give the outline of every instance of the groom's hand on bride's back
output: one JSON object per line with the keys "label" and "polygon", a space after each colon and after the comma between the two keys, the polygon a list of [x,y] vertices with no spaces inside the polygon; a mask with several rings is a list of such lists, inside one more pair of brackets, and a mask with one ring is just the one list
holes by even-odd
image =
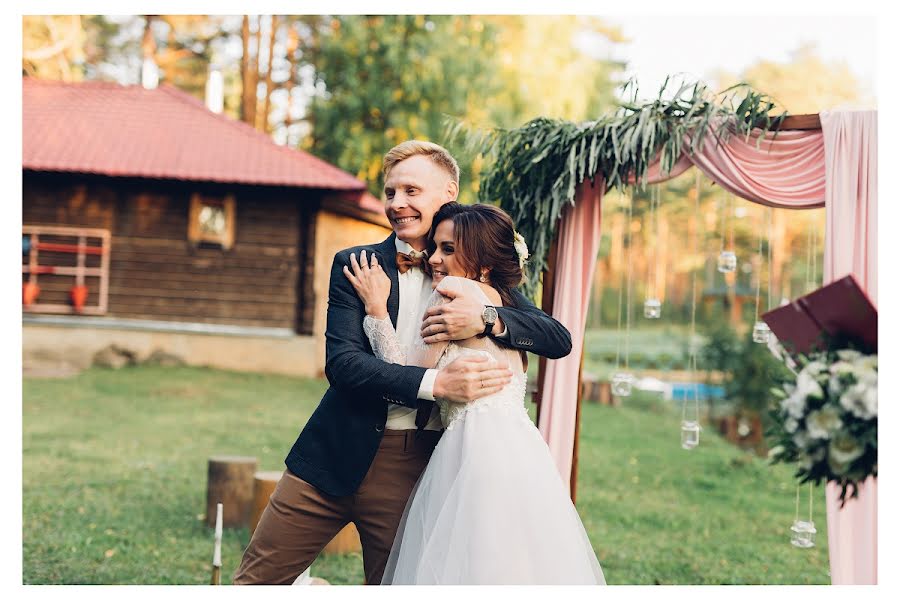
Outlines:
{"label": "groom's hand on bride's back", "polygon": [[[451,340],[462,340],[474,337],[484,331],[485,325],[482,315],[485,308],[484,303],[462,292],[451,289],[439,289],[440,293],[446,297],[451,302],[431,307],[426,311],[421,328],[421,335],[424,342],[429,344]],[[493,332],[502,331],[503,326],[499,317],[494,325]]]}
{"label": "groom's hand on bride's back", "polygon": [[457,358],[439,371],[435,379],[433,390],[434,397],[456,402],[470,402],[491,394],[498,392],[511,381],[512,373],[510,369],[502,366],[482,355],[470,355]]}

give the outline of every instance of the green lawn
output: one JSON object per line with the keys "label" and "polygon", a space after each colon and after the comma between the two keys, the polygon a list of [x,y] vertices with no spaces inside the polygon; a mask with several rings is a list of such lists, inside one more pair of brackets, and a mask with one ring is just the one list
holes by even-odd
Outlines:
{"label": "green lawn", "polygon": [[[324,381],[189,368],[140,368],[116,372],[94,369],[68,380],[24,380],[23,385],[23,579],[25,584],[207,584],[214,538],[204,522],[207,456],[218,454],[257,455],[262,470],[283,469],[283,458],[325,388]],[[816,489],[817,547],[806,551],[791,548],[787,532],[794,515],[794,488],[789,467],[770,467],[706,432],[698,449],[690,452],[680,450],[677,414],[646,397],[617,408],[584,405],[577,505],[610,584],[829,583],[823,493]],[[337,584],[362,582],[361,555],[320,557],[312,572]],[[223,541],[223,580],[230,581],[248,537],[248,530],[226,530]]]}

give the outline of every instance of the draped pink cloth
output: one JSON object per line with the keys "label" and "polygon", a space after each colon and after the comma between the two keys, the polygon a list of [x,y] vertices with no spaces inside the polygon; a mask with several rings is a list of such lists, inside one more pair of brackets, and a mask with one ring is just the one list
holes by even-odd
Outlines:
{"label": "draped pink cloth", "polygon": [[[876,251],[875,111],[864,113],[821,113],[823,131],[786,131],[768,134],[760,141],[735,133],[723,144],[709,134],[694,154],[685,153],[670,172],[663,175],[658,162],[648,170],[648,182],[656,183],[678,176],[694,165],[719,185],[742,198],[772,207],[798,209],[826,206],[827,222],[825,261],[826,282],[852,271],[875,301]],[[579,370],[583,346],[589,291],[600,240],[600,202],[606,186],[589,187],[583,183],[576,193],[576,207],[567,209],[561,217],[552,315],[572,332],[573,350],[566,358],[548,362],[544,380],[539,428],[550,448],[564,481],[570,480]],[[875,546],[875,483],[861,491],[862,498],[853,505],[860,508],[837,512],[829,495],[828,517],[831,567],[833,583],[874,583],[876,563]],[[692,142],[689,136],[684,140],[686,147]]]}
{"label": "draped pink cloth", "polygon": [[742,134],[731,135],[726,143],[719,144],[714,137],[708,135],[704,138],[702,149],[689,156],[689,160],[718,185],[740,197],[760,204],[781,208],[811,208],[824,206],[825,200],[825,154],[822,131],[784,131],[766,134],[757,147],[756,135],[747,140]]}
{"label": "draped pink cloth", "polygon": [[[823,112],[820,116],[824,133],[826,169],[826,232],[823,282],[827,283],[849,274],[853,275],[877,308],[877,114],[874,110],[853,112]],[[831,576],[833,584],[877,584],[877,481],[870,478],[861,488],[857,499],[849,500],[842,510],[839,503],[839,487],[830,483],[826,488],[826,505]]]}
{"label": "draped pink cloth", "polygon": [[599,177],[592,186],[587,181],[579,185],[576,191],[575,205],[566,207],[561,218],[553,293],[554,297],[552,315],[572,333],[572,351],[564,358],[547,362],[544,382],[539,429],[550,449],[564,482],[569,483],[572,465],[576,406],[582,353],[591,285],[601,238],[601,199],[605,191],[605,181]]}

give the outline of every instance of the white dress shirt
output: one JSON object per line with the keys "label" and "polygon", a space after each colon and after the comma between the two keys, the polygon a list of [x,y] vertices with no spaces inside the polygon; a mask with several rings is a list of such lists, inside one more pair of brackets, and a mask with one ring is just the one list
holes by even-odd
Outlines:
{"label": "white dress shirt", "polygon": [[[399,293],[399,305],[396,326],[397,335],[405,356],[420,334],[421,324],[418,318],[432,293],[432,279],[419,268],[410,268],[404,273],[398,273]],[[415,429],[416,410],[401,405],[389,404],[386,425],[387,429],[398,430]],[[437,375],[437,369],[428,369],[423,377],[418,393],[418,399],[434,400],[433,392],[434,382]],[[438,431],[442,429],[439,411],[435,405],[425,429]],[[396,251],[408,254],[414,249],[407,243],[395,237]]]}

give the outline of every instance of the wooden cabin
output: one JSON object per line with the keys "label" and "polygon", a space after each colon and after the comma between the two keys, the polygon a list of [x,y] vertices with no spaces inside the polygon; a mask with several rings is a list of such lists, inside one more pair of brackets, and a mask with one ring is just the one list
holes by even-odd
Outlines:
{"label": "wooden cabin", "polygon": [[155,89],[98,82],[66,83],[23,79],[23,363],[40,360],[87,366],[96,352],[113,344],[144,358],[157,350],[178,356],[188,364],[319,377],[324,367],[324,330],[330,267],[334,253],[347,246],[383,240],[390,232],[381,201],[367,193],[363,181],[307,153],[277,145],[267,135],[206,108],[203,102],[167,84]]}

